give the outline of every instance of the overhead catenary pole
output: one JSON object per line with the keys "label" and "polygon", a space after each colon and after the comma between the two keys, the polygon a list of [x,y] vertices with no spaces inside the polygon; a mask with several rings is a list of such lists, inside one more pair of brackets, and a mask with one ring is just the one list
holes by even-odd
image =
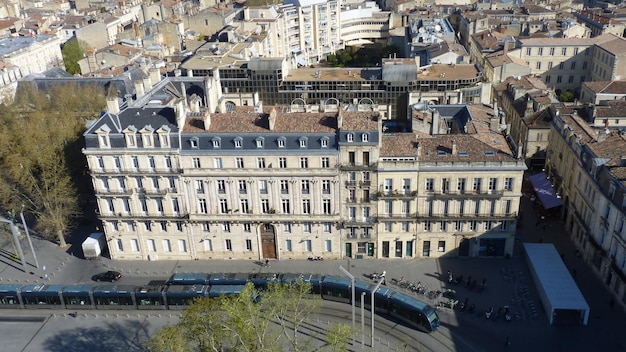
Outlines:
{"label": "overhead catenary pole", "polygon": [[374,330],[375,332],[374,326],[374,322],[375,298],[375,294],[385,279],[384,277],[379,280],[379,281],[372,290],[371,293],[371,305],[370,309],[371,315],[371,346],[373,350],[374,340]]}
{"label": "overhead catenary pole", "polygon": [[27,239],[32,253],[35,261],[36,268],[39,269],[39,265],[37,257],[34,248],[29,232],[27,225],[25,221],[23,210],[24,210],[24,205],[22,205],[21,212],[20,214],[22,223],[24,227]]}
{"label": "overhead catenary pole", "polygon": [[339,269],[347,276],[351,279],[351,292],[352,314],[352,329],[353,345],[354,347],[356,341],[355,338],[355,277],[347,270],[341,266],[339,266]]}
{"label": "overhead catenary pole", "polygon": [[362,292],[361,297],[361,339],[362,337],[361,343],[362,351],[366,350],[365,349],[365,341],[364,322],[364,305],[366,292]]}

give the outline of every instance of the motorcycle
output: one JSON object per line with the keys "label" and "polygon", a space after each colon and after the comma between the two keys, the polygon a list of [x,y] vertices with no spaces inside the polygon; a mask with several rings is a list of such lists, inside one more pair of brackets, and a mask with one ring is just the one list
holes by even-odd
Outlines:
{"label": "motorcycle", "polygon": [[494,309],[495,308],[491,307],[485,312],[485,319],[490,319],[493,314]]}
{"label": "motorcycle", "polygon": [[322,256],[312,256],[307,258],[309,259],[307,260],[312,261],[322,261],[324,260]]}
{"label": "motorcycle", "polygon": [[386,275],[386,271],[381,272],[383,273],[373,273],[368,276],[369,275],[365,275],[365,276],[371,278],[369,279],[375,280],[384,279]]}

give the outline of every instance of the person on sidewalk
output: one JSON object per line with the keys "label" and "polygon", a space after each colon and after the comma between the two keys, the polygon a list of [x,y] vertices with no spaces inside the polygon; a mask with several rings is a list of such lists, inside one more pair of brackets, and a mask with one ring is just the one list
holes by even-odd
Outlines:
{"label": "person on sidewalk", "polygon": [[265,262],[265,267],[269,267],[270,266],[269,261],[269,259],[266,259]]}

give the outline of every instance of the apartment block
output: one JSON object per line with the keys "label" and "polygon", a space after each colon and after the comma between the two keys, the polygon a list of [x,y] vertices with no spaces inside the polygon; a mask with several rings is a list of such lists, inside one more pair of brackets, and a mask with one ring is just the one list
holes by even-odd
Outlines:
{"label": "apartment block", "polygon": [[140,260],[304,258],[315,255],[331,258],[415,258],[447,255],[501,257],[512,253],[523,173],[527,166],[510,151],[503,136],[492,132],[494,111],[489,107],[461,105],[431,107],[415,112],[415,126],[399,128],[394,121],[381,118],[388,109],[374,104],[327,104],[308,109],[297,104],[266,106],[255,93],[247,106],[238,105],[220,111],[237,93],[215,95],[216,78],[170,77],[142,85],[147,91],[132,101],[109,97],[107,112],[86,130],[86,155],[96,194],[100,215],[113,259]]}

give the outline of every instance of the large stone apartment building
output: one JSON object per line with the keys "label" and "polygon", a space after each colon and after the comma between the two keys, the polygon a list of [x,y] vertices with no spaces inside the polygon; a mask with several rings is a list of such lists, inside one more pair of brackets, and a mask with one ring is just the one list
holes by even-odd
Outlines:
{"label": "large stone apartment building", "polygon": [[493,131],[497,124],[492,107],[463,105],[414,107],[411,130],[398,130],[393,122],[382,118],[387,109],[370,104],[329,104],[310,109],[287,105],[264,106],[256,93],[247,106],[232,106],[226,110],[226,101],[236,100],[238,93],[215,93],[217,76],[203,78],[172,77],[150,83],[146,92],[133,101],[109,98],[107,112],[87,129],[85,150],[112,259],[221,259],[305,258],[316,254],[329,258],[398,258],[437,257],[449,254],[464,256],[506,256],[512,253],[523,174],[526,166],[509,148],[503,136]]}

